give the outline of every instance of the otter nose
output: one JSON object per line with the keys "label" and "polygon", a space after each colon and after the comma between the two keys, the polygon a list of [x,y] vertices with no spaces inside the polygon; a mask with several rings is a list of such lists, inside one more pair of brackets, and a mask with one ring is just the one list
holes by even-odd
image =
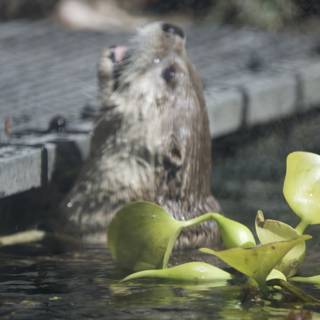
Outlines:
{"label": "otter nose", "polygon": [[173,34],[178,36],[182,38],[183,39],[185,38],[185,34],[183,30],[179,27],[172,24],[167,23],[163,23],[162,26],[162,30],[165,32]]}

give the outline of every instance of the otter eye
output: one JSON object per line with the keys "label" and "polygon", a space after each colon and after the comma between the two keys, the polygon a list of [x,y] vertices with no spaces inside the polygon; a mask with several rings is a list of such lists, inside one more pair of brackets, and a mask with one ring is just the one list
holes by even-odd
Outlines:
{"label": "otter eye", "polygon": [[171,83],[175,80],[176,74],[176,68],[172,65],[168,67],[162,71],[162,77],[167,83]]}
{"label": "otter eye", "polygon": [[167,33],[173,34],[178,36],[184,39],[185,37],[184,31],[179,27],[175,25],[167,23],[164,23],[162,26],[162,30]]}

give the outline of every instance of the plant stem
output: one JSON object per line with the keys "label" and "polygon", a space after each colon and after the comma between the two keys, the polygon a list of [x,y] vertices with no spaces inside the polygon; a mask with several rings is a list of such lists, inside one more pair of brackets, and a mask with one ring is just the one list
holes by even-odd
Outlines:
{"label": "plant stem", "polygon": [[162,268],[167,268],[168,262],[172,251],[176,241],[182,229],[194,226],[206,221],[215,220],[216,215],[220,215],[217,213],[206,213],[186,221],[179,221],[180,227],[177,231],[177,233],[170,238],[164,257],[163,261]]}
{"label": "plant stem", "polygon": [[294,296],[296,297],[303,302],[310,303],[314,303],[319,304],[320,302],[319,300],[312,296],[304,292],[304,291],[290,283],[284,280],[278,279],[272,279],[267,282],[268,285],[275,286],[280,286],[281,288],[286,290]]}
{"label": "plant stem", "polygon": [[182,228],[181,226],[171,238],[170,238],[163,258],[162,269],[167,268],[168,264],[168,262],[170,258],[172,251],[177,239],[181,232]]}
{"label": "plant stem", "polygon": [[295,230],[301,235],[303,234],[306,228],[309,224],[306,221],[302,220],[301,220],[299,224],[296,226]]}
{"label": "plant stem", "polygon": [[11,235],[5,236],[0,237],[0,247],[7,246],[9,246],[21,244],[25,244],[33,242],[38,242],[42,240],[43,240],[46,235],[47,234],[43,231],[37,230],[29,230],[27,231],[19,232]]}
{"label": "plant stem", "polygon": [[[121,282],[125,282],[131,280],[142,278],[152,278],[156,276],[158,276],[159,270],[159,269],[157,270],[145,270],[133,273],[129,275],[120,281]],[[161,276],[161,273],[160,274]]]}
{"label": "plant stem", "polygon": [[194,218],[187,221],[181,221],[182,223],[183,228],[190,227],[194,226],[206,221],[215,220],[215,217],[216,213],[206,213]]}

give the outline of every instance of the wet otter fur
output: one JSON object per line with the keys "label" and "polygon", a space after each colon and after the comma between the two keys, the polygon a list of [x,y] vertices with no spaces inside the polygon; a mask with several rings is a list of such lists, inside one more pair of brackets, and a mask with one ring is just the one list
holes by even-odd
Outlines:
{"label": "wet otter fur", "polygon": [[[99,76],[100,98],[103,112],[98,119],[93,133],[91,157],[84,167],[78,180],[62,207],[63,214],[74,226],[74,230],[80,230],[82,241],[86,244],[106,243],[106,227],[116,210],[129,201],[140,200],[147,200],[155,202],[162,206],[177,219],[188,219],[205,212],[218,211],[219,206],[210,191],[211,161],[211,142],[208,123],[208,118],[200,80],[186,53],[184,31],[178,27],[166,23],[158,22],[143,26],[132,40],[128,48],[116,47],[108,49],[103,53],[99,67]],[[208,223],[197,228],[188,230],[179,238],[178,247],[196,247],[200,245],[217,243],[217,229],[215,223]]]}

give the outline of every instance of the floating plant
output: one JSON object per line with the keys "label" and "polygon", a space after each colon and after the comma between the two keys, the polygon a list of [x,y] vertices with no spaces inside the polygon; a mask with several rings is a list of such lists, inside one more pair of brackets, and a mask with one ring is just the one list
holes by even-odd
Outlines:
{"label": "floating plant", "polygon": [[[298,238],[300,234],[296,229],[287,224],[277,220],[265,219],[262,211],[258,211],[256,218],[255,225],[256,232],[261,244],[266,244],[278,241],[283,241]],[[303,261],[305,254],[306,246],[304,241],[302,241],[288,252],[281,260],[275,268],[283,273],[287,277],[293,276],[297,271],[299,266]]]}
{"label": "floating plant", "polygon": [[225,285],[227,280],[229,280],[232,278],[231,274],[219,268],[204,262],[191,262],[183,264],[174,267],[161,269],[147,270],[142,271],[134,273],[126,277],[121,281],[127,281],[142,278],[147,278],[162,279],[168,281],[173,281],[197,283],[204,283],[208,282],[213,283],[214,281],[218,285]]}
{"label": "floating plant", "polygon": [[176,240],[182,229],[182,224],[174,218],[161,207],[152,203],[151,202],[138,202],[130,203],[122,208],[116,215],[109,225],[107,233],[108,237],[108,244],[114,259],[121,268],[132,270],[141,270],[159,268],[165,268]]}
{"label": "floating plant", "polygon": [[301,221],[297,227],[297,231],[302,234],[307,226],[311,224],[320,224],[320,156],[316,154],[307,152],[293,152],[287,156],[287,167],[283,190],[284,197],[294,213],[300,217]]}
{"label": "floating plant", "polygon": [[126,205],[116,213],[107,230],[108,240],[108,244],[114,259],[121,268],[135,271],[158,268],[166,268],[174,245],[179,235],[183,229],[191,227],[201,223],[205,221],[214,220],[218,223],[222,236],[222,238],[228,248],[233,247],[247,247],[255,245],[255,240],[250,230],[245,226],[240,223],[227,218],[217,213],[207,213],[186,221],[180,221],[175,219],[161,207],[153,203],[145,201],[139,201],[130,203]]}
{"label": "floating plant", "polygon": [[186,221],[178,221],[162,208],[154,203],[142,201],[130,203],[123,207],[115,216],[108,228],[108,242],[113,258],[121,268],[130,270],[139,271],[125,277],[122,281],[131,281],[142,278],[150,278],[168,281],[200,283],[207,282],[223,285],[234,276],[219,268],[203,262],[191,262],[168,268],[168,263],[172,250],[179,235],[183,229],[194,226],[205,221],[215,221],[218,225],[223,243],[226,250],[218,251],[208,248],[201,248],[202,252],[216,256],[235,269],[247,276],[251,281],[257,284],[265,294],[268,290],[268,285],[278,285],[303,299],[303,293],[286,281],[304,282],[320,284],[320,276],[307,277],[295,276],[299,266],[303,261],[306,249],[305,242],[312,237],[303,234],[305,229],[309,224],[320,224],[320,156],[312,153],[302,152],[294,152],[287,157],[287,168],[283,191],[286,200],[291,208],[302,219],[296,228],[277,220],[265,219],[262,211],[258,211],[255,223],[256,234],[260,242],[257,246],[253,235],[247,227],[218,213],[206,213]]}
{"label": "floating plant", "polygon": [[284,241],[279,241],[257,246],[249,248],[235,248],[221,251],[217,251],[207,248],[199,249],[203,252],[216,256],[232,267],[251,278],[255,280],[260,287],[264,286],[268,275],[272,270],[289,251],[298,244],[311,238],[311,236],[304,235],[292,240]]}

